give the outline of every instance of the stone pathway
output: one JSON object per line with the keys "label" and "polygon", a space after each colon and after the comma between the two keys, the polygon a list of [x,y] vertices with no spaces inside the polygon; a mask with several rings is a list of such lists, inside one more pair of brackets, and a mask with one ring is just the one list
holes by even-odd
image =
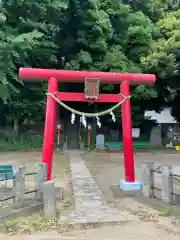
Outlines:
{"label": "stone pathway", "polygon": [[110,207],[106,201],[104,196],[91,174],[87,168],[83,159],[80,152],[76,151],[70,151],[70,162],[72,174],[72,178],[73,192],[74,197],[75,207],[74,211],[60,217],[60,221],[66,223],[72,224],[81,223],[100,223],[126,221],[132,220],[135,218],[127,212],[118,212],[117,208]]}

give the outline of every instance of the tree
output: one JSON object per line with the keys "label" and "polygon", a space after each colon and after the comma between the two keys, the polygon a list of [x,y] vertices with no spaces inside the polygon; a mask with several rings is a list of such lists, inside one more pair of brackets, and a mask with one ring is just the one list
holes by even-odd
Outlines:
{"label": "tree", "polygon": [[[161,11],[161,7],[157,8],[157,4],[162,4],[158,1],[149,1],[140,3],[139,1],[99,0],[68,0],[59,1],[57,0],[39,0],[35,1],[25,0],[1,0],[1,10],[4,21],[2,25],[3,33],[7,38],[0,38],[0,50],[5,41],[7,48],[3,48],[4,54],[4,59],[8,56],[10,60],[2,61],[6,64],[0,66],[0,70],[4,73],[6,73],[7,83],[20,90],[20,94],[16,92],[11,91],[9,95],[9,109],[13,110],[13,118],[17,117],[20,121],[27,116],[27,111],[32,112],[36,111],[37,101],[41,97],[43,102],[45,89],[44,85],[39,88],[28,84],[24,87],[18,82],[17,73],[17,69],[21,66],[26,66],[46,68],[60,68],[84,70],[99,71],[144,72],[144,65],[142,59],[147,59],[147,55],[151,46],[154,28],[154,20],[159,18]],[[142,112],[146,108],[146,104],[142,104],[142,100],[156,98],[157,94],[156,89],[142,86],[132,87],[132,103],[140,106],[138,111]],[[102,91],[117,91],[113,86],[109,85]],[[34,90],[31,94],[31,102],[27,101],[29,96],[28,89],[31,86]],[[68,90],[72,86],[63,84],[63,87]],[[77,106],[84,110],[84,105]],[[27,117],[30,119],[33,115]]]}
{"label": "tree", "polygon": [[[128,4],[124,4],[117,0],[114,1],[106,0],[95,1],[91,0],[86,1],[80,0],[70,0],[67,12],[68,19],[65,27],[66,31],[66,42],[68,46],[64,52],[64,54],[66,61],[65,68],[69,69],[98,71],[141,72],[144,70],[141,66],[141,58],[146,56],[149,50],[151,45],[154,25],[148,16],[144,15],[140,8],[139,13]],[[138,86],[133,88],[133,102],[136,104],[144,99],[156,98],[157,94],[154,88]],[[113,86],[106,86],[105,90],[113,91]],[[145,106],[141,108],[142,113],[144,110]],[[89,108],[91,112],[94,109]]]}
{"label": "tree", "polygon": [[147,57],[143,58],[142,59],[142,64],[146,69],[148,71],[153,71],[157,73],[159,73],[160,76],[165,78],[171,76],[176,75],[179,69],[178,57],[180,53],[179,46],[180,46],[179,39],[180,32],[179,27],[180,22],[179,18],[180,16],[180,12],[178,9],[178,11],[167,13],[164,19],[160,20],[156,25],[155,34],[155,40],[152,45],[151,49]]}
{"label": "tree", "polygon": [[164,9],[165,12],[172,12],[178,10],[180,6],[180,1],[178,0],[168,0],[164,1],[165,6]]}
{"label": "tree", "polygon": [[108,46],[107,42],[112,35],[113,31],[108,14],[104,10],[100,9],[100,5],[98,1],[92,0],[85,1],[81,0],[69,0],[68,18],[68,23],[67,25],[68,29],[68,33],[71,33],[67,37],[68,41],[70,38],[72,43],[70,46],[70,50],[66,57],[70,61],[66,64],[66,68],[70,68],[82,70],[84,69],[89,70],[98,62],[103,60],[103,58],[106,53]]}
{"label": "tree", "polygon": [[129,4],[133,9],[133,10],[137,11],[141,11],[142,12],[147,16],[154,22],[155,22],[160,19],[163,15],[164,13],[164,9],[167,5],[166,1],[162,0],[148,0],[144,1],[134,0],[122,0],[122,3],[127,4]]}
{"label": "tree", "polygon": [[68,5],[64,2],[44,0],[38,1],[34,1],[26,0],[22,1],[18,0],[14,1],[10,0],[4,1],[2,0],[0,4],[1,8],[0,21],[1,26],[0,37],[0,51],[1,55],[0,72],[1,79],[0,94],[0,98],[8,103],[7,107],[11,110],[7,111],[10,114],[9,119],[14,118],[15,122],[19,121],[22,116],[27,117],[27,112],[32,113],[32,105],[34,104],[36,110],[37,102],[36,98],[39,94],[43,100],[44,98],[40,92],[43,89],[34,88],[34,92],[30,92],[32,96],[30,104],[29,99],[29,95],[27,91],[29,85],[25,83],[25,87],[22,87],[23,83],[18,78],[17,71],[19,68],[24,66],[29,67],[55,67],[59,62],[57,58],[59,49],[58,41],[62,25],[65,21],[64,13]]}
{"label": "tree", "polygon": [[157,88],[158,94],[158,101],[160,98],[161,104],[167,105],[171,104],[171,102],[175,103],[174,100],[179,93],[180,84],[178,80],[179,72],[179,68],[180,44],[179,40],[180,32],[179,28],[180,20],[180,10],[166,13],[165,17],[161,20],[157,22],[155,32],[154,40],[148,55],[141,59],[141,64],[144,69],[148,72],[150,72],[158,74]]}
{"label": "tree", "polygon": [[[140,11],[138,12],[134,11],[133,8],[126,4],[122,4],[117,1],[102,1],[102,6],[109,14],[114,31],[112,38],[109,42],[109,46],[108,51],[104,59],[102,66],[103,66],[102,70],[104,71],[133,72],[138,73],[143,72],[143,68],[141,66],[141,58],[146,56],[150,48],[152,41],[154,26],[151,20]],[[143,113],[147,106],[145,100],[149,101],[149,99],[155,98],[157,94],[154,88],[145,86],[135,86],[131,88],[132,98],[132,106],[133,120],[137,119],[134,115],[140,115],[143,119]],[[119,114],[119,108],[116,113]]]}

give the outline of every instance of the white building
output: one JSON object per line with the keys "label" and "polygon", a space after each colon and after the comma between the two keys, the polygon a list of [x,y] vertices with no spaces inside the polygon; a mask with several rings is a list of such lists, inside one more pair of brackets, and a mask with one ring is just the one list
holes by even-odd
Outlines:
{"label": "white building", "polygon": [[146,118],[148,118],[152,120],[156,120],[158,122],[156,123],[163,124],[177,124],[177,120],[176,122],[175,118],[172,117],[171,112],[171,108],[165,108],[159,113],[154,112],[156,111],[145,111],[144,116]]}
{"label": "white building", "polygon": [[[171,108],[165,108],[159,113],[154,112],[156,111],[146,111],[145,110],[144,117],[149,119],[154,120],[157,122],[158,126],[152,128],[150,136],[150,143],[153,145],[163,145],[167,147],[173,147],[172,144],[172,140],[175,139],[179,139],[179,125],[175,118],[171,116]],[[162,137],[162,133],[164,133],[163,135]]]}

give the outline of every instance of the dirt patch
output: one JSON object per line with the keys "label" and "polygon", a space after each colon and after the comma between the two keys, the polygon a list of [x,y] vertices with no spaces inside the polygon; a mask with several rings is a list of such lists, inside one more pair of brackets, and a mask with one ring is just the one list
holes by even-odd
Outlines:
{"label": "dirt patch", "polygon": [[22,236],[15,236],[11,237],[1,236],[0,237],[5,240],[70,240],[74,239],[83,240],[96,240],[94,239],[103,240],[108,239],[117,240],[121,239],[132,240],[145,240],[149,239],[154,240],[160,239],[167,240],[171,239],[174,240],[178,240],[180,237],[159,227],[155,223],[151,223],[147,222],[146,223],[138,221],[140,222],[135,222],[124,224],[118,224],[103,226],[97,228],[93,226],[88,226],[84,229],[80,229],[72,230],[68,232],[64,232],[63,234],[59,234],[55,232],[46,232],[37,234]]}
{"label": "dirt patch", "polygon": [[[10,237],[4,235],[0,237],[5,240],[60,240],[69,239],[89,240],[100,239],[98,240],[110,239],[119,240],[120,238],[130,240],[143,240],[150,239],[154,240],[161,239],[167,240],[170,239],[175,240],[180,239],[178,235],[170,231],[170,228],[166,229],[169,224],[169,218],[163,218],[164,222],[164,225],[159,225],[159,219],[161,216],[157,216],[158,212],[152,209],[151,206],[145,206],[134,199],[134,197],[124,197],[118,190],[119,183],[120,179],[123,179],[123,157],[118,154],[96,154],[92,153],[85,156],[86,162],[88,167],[104,193],[111,204],[115,204],[119,209],[126,208],[130,211],[138,216],[137,220],[130,221],[130,222],[107,225],[99,227],[92,225],[88,225],[80,229],[70,229],[66,226],[60,225],[54,219],[45,219],[40,217],[34,216],[35,220],[31,219],[22,219],[21,230],[24,227],[27,231],[22,230],[27,233],[25,236],[14,236]],[[60,185],[69,184],[69,180],[65,182],[65,179],[69,179],[70,170],[66,164],[67,164],[68,159],[64,158],[64,160],[57,160],[57,165],[55,165],[54,177]],[[28,235],[28,229],[25,228],[28,221],[30,225],[31,233],[39,231],[42,233]],[[62,166],[58,161],[64,161],[65,171],[61,169],[59,174],[57,167]],[[180,224],[174,218],[174,226],[178,229]],[[142,155],[141,159],[148,160],[146,155]],[[140,166],[139,159],[135,163]],[[142,216],[147,216],[146,219]],[[6,227],[13,227],[13,225]]]}
{"label": "dirt patch", "polygon": [[[180,215],[180,208],[176,206],[171,206],[165,205],[160,201],[156,199],[152,199],[152,200],[145,198],[139,194],[137,195],[130,195],[128,196],[121,192],[119,187],[121,179],[124,179],[124,169],[123,154],[119,153],[92,153],[84,154],[84,158],[87,166],[98,183],[99,186],[109,202],[114,205],[119,209],[126,209],[132,213],[138,216],[140,220],[145,221],[150,221],[163,224],[163,226],[170,226],[177,231],[180,232],[180,223],[179,219]],[[154,153],[135,153],[135,165],[136,179],[141,181],[141,167],[142,161],[153,161],[156,166],[161,165],[166,165],[177,166],[177,169],[180,165],[179,156],[178,154],[171,154],[159,152],[158,153],[152,152]],[[164,211],[168,209],[172,217],[164,218]],[[159,179],[157,179],[157,183],[159,183]]]}
{"label": "dirt patch", "polygon": [[[99,184],[101,189],[109,200],[113,200],[114,198],[110,189],[115,186],[120,186],[120,180],[124,179],[124,162],[122,153],[100,153],[90,152],[92,153],[84,154],[83,156],[86,162],[88,168]],[[155,152],[151,153],[135,153],[135,168],[136,180],[141,181],[141,177],[142,171],[141,167],[143,161],[149,161],[154,162],[155,168],[160,165],[168,165],[173,166],[175,172],[180,174],[180,163],[179,159],[180,157],[178,154],[156,153]],[[161,178],[160,174],[155,174],[155,183],[158,188],[161,183]],[[175,188],[180,194],[180,190],[177,185],[178,185],[178,180],[175,183]]]}
{"label": "dirt patch", "polygon": [[[26,172],[37,172],[38,166],[37,166],[41,161],[41,153],[39,152],[16,152],[14,153],[0,153],[0,163],[10,163],[16,168],[21,165],[25,166],[26,168]],[[54,155],[53,163],[52,178],[55,182],[57,188],[59,187],[63,187],[64,189],[68,189],[68,192],[71,193],[71,185],[69,184],[71,172],[70,169],[69,161],[68,157],[66,153],[62,153],[56,152]],[[32,190],[35,186],[35,176],[31,175],[33,176],[26,176],[26,189]],[[13,184],[11,180],[8,180],[7,184],[7,188],[3,191],[9,192],[9,189],[11,189]],[[1,190],[3,190],[4,183],[3,181],[0,186],[1,186]]]}
{"label": "dirt patch", "polygon": [[[61,153],[57,152],[54,154],[53,165],[52,178],[55,182],[57,199],[57,208],[58,212],[71,210],[73,207],[73,199],[71,179],[71,174],[69,160],[67,153]],[[40,214],[36,214],[29,217],[26,225],[23,225],[23,222],[27,218],[20,218],[13,221],[6,221],[5,226],[1,225],[1,232],[9,232],[14,234],[20,231],[24,232],[39,231],[37,230],[44,227],[46,229],[47,224],[51,230],[53,227],[53,221],[46,219]],[[11,163],[15,168],[21,165],[26,166],[26,171],[29,172],[37,171],[37,164],[41,162],[41,152],[23,152],[19,153],[15,152],[16,153],[0,153],[0,162],[7,163]],[[30,190],[35,189],[35,176],[27,176],[26,181],[26,189]],[[3,186],[1,185],[0,189],[1,199],[2,197],[2,192],[6,190],[6,195],[12,192],[12,181],[10,180],[7,184],[8,189],[3,189]],[[13,200],[8,200],[10,201],[3,202],[7,206],[13,205]],[[28,199],[34,199],[34,193],[26,195]],[[58,220],[55,225],[59,228]],[[33,231],[33,226],[36,228]],[[61,191],[63,188],[63,192]],[[21,223],[22,225],[18,225]]]}

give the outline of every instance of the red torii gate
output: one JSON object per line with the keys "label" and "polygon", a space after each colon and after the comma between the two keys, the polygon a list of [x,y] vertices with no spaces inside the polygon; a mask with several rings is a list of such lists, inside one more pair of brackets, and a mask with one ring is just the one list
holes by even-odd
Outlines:
{"label": "red torii gate", "polygon": [[[130,84],[140,84],[153,85],[156,80],[156,76],[151,74],[118,73],[102,72],[73,71],[69,70],[40,69],[40,68],[19,68],[19,77],[24,80],[48,80],[48,93],[55,94],[56,98],[62,101],[89,102],[99,102],[116,103],[120,102],[123,98],[130,95]],[[130,99],[126,99],[126,101],[121,105],[122,117],[122,128],[124,152],[125,181],[121,181],[120,187],[124,190],[133,190],[141,188],[141,184],[135,181],[134,164],[134,159],[132,137],[132,127],[131,116]],[[56,102],[51,96],[47,96],[46,116],[45,123],[44,138],[44,142],[42,156],[42,162],[47,163],[47,179],[51,180],[52,165],[54,142],[55,131],[56,123]],[[58,81],[65,82],[74,82],[76,83],[85,82],[90,85],[88,85],[88,93],[58,92]],[[97,94],[95,94],[100,83],[103,84],[120,84],[120,94],[99,94],[99,88]],[[93,80],[88,83],[87,79]],[[99,79],[99,84],[95,85],[98,81]]]}

